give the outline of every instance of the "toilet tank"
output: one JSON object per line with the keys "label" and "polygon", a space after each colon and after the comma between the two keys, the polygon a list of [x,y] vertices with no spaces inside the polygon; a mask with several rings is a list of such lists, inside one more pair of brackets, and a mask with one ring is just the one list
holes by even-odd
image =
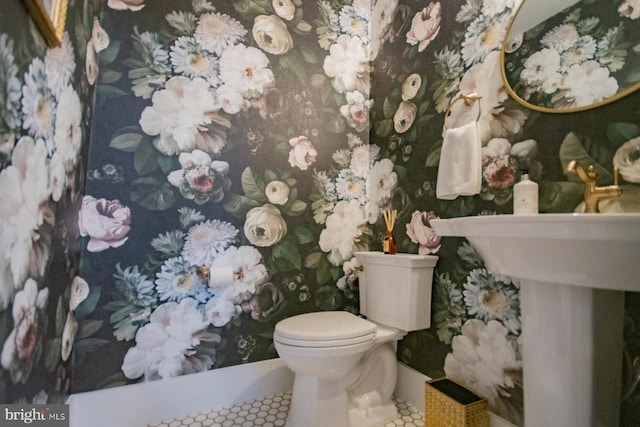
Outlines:
{"label": "toilet tank", "polygon": [[369,252],[355,252],[355,256],[362,269],[359,276],[360,313],[376,323],[396,328],[407,332],[430,328],[433,272],[439,257],[431,255],[398,254],[392,255],[379,252],[367,251]]}

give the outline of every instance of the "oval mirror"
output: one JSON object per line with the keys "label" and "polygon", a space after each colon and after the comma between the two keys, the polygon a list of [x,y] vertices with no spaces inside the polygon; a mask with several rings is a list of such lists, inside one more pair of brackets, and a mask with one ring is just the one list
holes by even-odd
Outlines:
{"label": "oval mirror", "polygon": [[511,96],[524,106],[540,111],[560,113],[586,110],[612,102],[640,89],[640,0],[523,0],[509,28],[502,47],[501,61],[503,80]]}

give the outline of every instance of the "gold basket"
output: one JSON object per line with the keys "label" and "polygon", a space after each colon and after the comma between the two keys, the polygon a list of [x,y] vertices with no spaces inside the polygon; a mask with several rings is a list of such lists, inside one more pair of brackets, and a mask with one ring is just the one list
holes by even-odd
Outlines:
{"label": "gold basket", "polygon": [[489,419],[487,409],[487,401],[462,385],[449,378],[442,378],[436,380],[428,381],[425,386],[426,393],[425,404],[425,427],[489,427]]}

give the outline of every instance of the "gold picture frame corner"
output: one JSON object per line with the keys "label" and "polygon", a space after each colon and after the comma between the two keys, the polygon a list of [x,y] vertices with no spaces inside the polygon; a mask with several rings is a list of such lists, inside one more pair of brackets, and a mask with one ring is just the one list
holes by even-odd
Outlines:
{"label": "gold picture frame corner", "polygon": [[65,27],[66,18],[67,12],[68,0],[22,0],[29,14],[41,33],[46,43],[50,47],[56,47],[61,46],[62,39]]}

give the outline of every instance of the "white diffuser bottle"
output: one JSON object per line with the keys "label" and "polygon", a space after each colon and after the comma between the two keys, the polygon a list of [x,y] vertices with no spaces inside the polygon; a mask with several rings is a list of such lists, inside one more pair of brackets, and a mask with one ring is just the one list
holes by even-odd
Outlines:
{"label": "white diffuser bottle", "polygon": [[538,184],[529,179],[528,171],[525,170],[521,177],[521,181],[514,185],[514,189],[513,200],[514,204],[513,209],[514,215],[533,215],[538,214]]}

